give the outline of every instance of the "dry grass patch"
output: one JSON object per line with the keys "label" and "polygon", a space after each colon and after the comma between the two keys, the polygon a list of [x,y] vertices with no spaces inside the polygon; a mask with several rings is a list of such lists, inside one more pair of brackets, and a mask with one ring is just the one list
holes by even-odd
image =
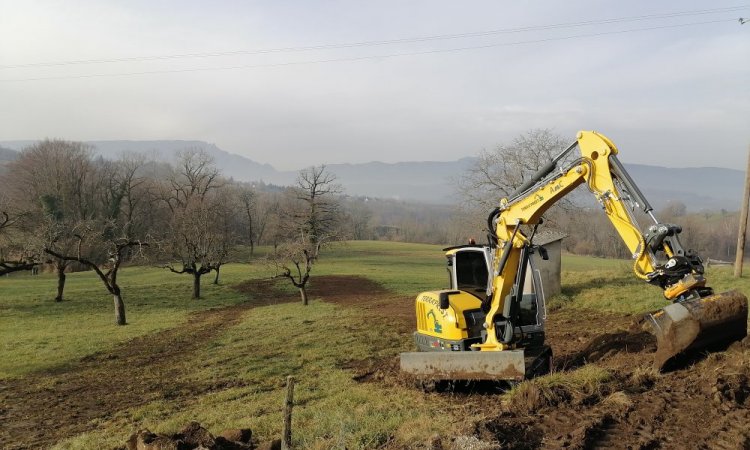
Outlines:
{"label": "dry grass patch", "polygon": [[522,382],[508,393],[507,403],[512,411],[523,411],[527,413],[532,413],[544,408],[558,405],[564,403],[594,403],[608,393],[607,383],[613,379],[612,374],[607,370],[593,365],[589,365],[572,371],[560,371]]}

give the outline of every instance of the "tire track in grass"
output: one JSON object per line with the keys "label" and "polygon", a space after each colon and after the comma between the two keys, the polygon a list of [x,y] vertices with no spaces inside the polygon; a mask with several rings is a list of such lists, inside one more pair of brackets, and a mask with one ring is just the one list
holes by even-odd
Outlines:
{"label": "tire track in grass", "polygon": [[76,363],[31,374],[21,378],[0,381],[0,448],[11,450],[47,448],[63,439],[96,429],[96,423],[112,417],[118,412],[145,405],[156,400],[189,398],[198,393],[222,388],[222,383],[212,386],[197,386],[177,381],[182,376],[189,373],[195,352],[212,339],[241,322],[244,312],[258,306],[295,301],[295,296],[279,291],[270,280],[253,280],[237,286],[239,291],[253,293],[253,298],[242,304],[192,313],[186,323],[171,329],[139,337],[118,345],[114,349],[86,356]]}

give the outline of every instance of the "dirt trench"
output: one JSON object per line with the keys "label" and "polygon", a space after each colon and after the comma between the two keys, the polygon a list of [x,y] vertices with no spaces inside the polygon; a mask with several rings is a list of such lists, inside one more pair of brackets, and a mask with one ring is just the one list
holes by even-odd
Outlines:
{"label": "dirt trench", "polygon": [[548,339],[556,354],[556,370],[563,373],[591,364],[608,370],[612,377],[600,384],[596,393],[561,395],[535,411],[510,403],[499,414],[475,424],[474,435],[488,444],[487,448],[508,449],[565,448],[576,449],[611,448],[634,449],[654,449],[659,448],[750,449],[750,339],[735,343],[726,350],[702,356],[672,371],[659,374],[650,368],[656,347],[655,339],[635,326],[638,318],[582,311],[560,310],[551,314],[548,323]]}

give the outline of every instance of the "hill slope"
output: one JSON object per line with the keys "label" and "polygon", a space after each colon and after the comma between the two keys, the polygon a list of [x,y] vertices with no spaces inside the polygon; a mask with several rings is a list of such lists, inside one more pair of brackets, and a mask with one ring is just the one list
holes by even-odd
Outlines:
{"label": "hill slope", "polygon": [[[471,166],[475,159],[468,157],[456,161],[442,162],[429,161],[392,163],[372,162],[356,164],[328,164],[329,170],[334,173],[349,195],[369,196],[443,204],[456,203],[454,181]],[[739,210],[743,188],[744,172],[737,170],[721,168],[670,168],[637,164],[625,164],[630,173],[654,207],[658,209],[671,202],[683,202],[691,211],[724,209]],[[260,181],[282,185],[293,184],[296,177],[296,171],[279,171],[270,165],[257,162],[245,157],[225,151],[213,144],[195,140],[145,141],[120,140],[116,141],[88,141],[105,158],[116,158],[124,152],[135,152],[144,153],[160,161],[174,162],[178,151],[188,149],[202,149],[214,157],[217,165],[225,175],[240,181]],[[19,150],[37,141],[0,141],[0,146],[15,150]],[[0,153],[0,161],[6,153],[12,155],[6,150]]]}

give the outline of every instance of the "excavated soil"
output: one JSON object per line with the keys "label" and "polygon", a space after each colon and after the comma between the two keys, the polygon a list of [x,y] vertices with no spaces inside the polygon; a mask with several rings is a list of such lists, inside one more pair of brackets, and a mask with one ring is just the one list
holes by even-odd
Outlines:
{"label": "excavated soil", "polygon": [[[447,395],[466,405],[467,414],[490,415],[461,436],[435,436],[424,443],[423,448],[446,449],[628,448],[639,449],[673,448],[750,449],[750,338],[734,344],[727,350],[693,357],[665,373],[654,372],[652,363],[656,350],[656,339],[641,328],[642,317],[582,310],[561,309],[550,313],[547,324],[547,338],[554,351],[554,371],[563,374],[590,364],[607,370],[612,375],[591,392],[554,392],[553,399],[543,398],[532,408],[502,400],[503,387],[489,388],[486,383],[474,383],[434,395]],[[349,362],[345,368],[354,370],[356,381],[413,386],[413,381],[399,372],[397,357]],[[406,326],[405,332],[412,333],[414,325],[412,300],[392,296],[378,298],[378,310],[387,312],[387,320]],[[359,300],[351,301],[345,296],[339,302],[371,308],[370,304]]]}
{"label": "excavated soil", "polygon": [[[547,336],[555,355],[554,370],[563,374],[591,364],[608,370],[612,375],[592,393],[559,392],[553,401],[538,395],[533,409],[517,402],[505,402],[501,390],[463,391],[424,395],[449,395],[465,406],[467,416],[483,417],[459,436],[434,436],[421,448],[466,449],[607,448],[676,448],[737,449],[750,448],[750,340],[734,344],[728,349],[690,362],[667,373],[655,373],[650,367],[656,344],[651,336],[639,330],[637,317],[563,308],[549,314]],[[0,382],[0,449],[43,449],[63,439],[96,428],[96,423],[121,411],[164,398],[188,404],[196,394],[224,389],[227,385],[181,385],[173,381],[189,370],[192,352],[240,320],[242,311],[261,305],[297,300],[296,296],[277,292],[269,282],[251,282],[237,288],[253,292],[256,300],[235,306],[196,313],[182,326],[132,340],[111,351],[91,355],[71,365]],[[330,276],[311,279],[310,293],[329,302],[366,309],[374,319],[393,328],[400,336],[409,336],[414,330],[413,298],[396,295],[364,277]],[[352,371],[355,381],[413,388],[410,380],[399,373],[397,356],[348,361],[341,366]]]}

